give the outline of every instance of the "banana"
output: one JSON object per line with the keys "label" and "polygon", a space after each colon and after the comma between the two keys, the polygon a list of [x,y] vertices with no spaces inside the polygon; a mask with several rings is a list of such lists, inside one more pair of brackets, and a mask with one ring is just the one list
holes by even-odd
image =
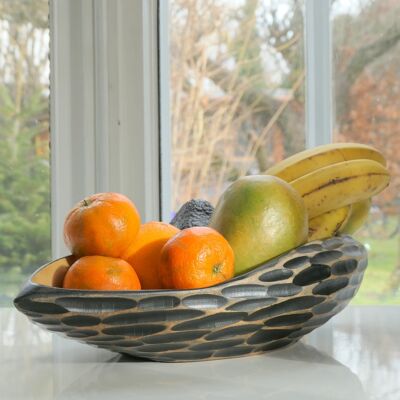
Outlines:
{"label": "banana", "polygon": [[334,143],[332,144],[324,145],[303,151],[292,156],[278,163],[267,170],[263,174],[274,175],[288,182],[292,181],[314,171],[329,165],[345,161],[360,159],[374,160],[386,167],[386,161],[384,157],[379,151],[372,147],[367,145],[352,143]]}
{"label": "banana", "polygon": [[318,240],[327,238],[336,235],[340,230],[346,223],[351,214],[352,206],[351,205],[332,210],[320,215],[310,219],[309,222],[309,232],[308,241]]}
{"label": "banana", "polygon": [[390,178],[388,170],[381,164],[376,161],[364,159],[341,162],[326,166],[309,173],[296,179],[290,183],[299,193],[302,197],[304,201],[309,214],[309,219],[329,211],[367,199],[383,190],[389,184]]}
{"label": "banana", "polygon": [[371,199],[367,199],[353,204],[348,220],[339,228],[339,233],[352,234],[358,231],[364,224],[368,218],[371,205]]}

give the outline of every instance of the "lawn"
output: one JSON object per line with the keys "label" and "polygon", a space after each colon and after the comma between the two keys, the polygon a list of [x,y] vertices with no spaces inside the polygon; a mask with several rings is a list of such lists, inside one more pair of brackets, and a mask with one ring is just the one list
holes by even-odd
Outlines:
{"label": "lawn", "polygon": [[400,259],[398,255],[399,250],[399,239],[397,235],[396,237],[389,239],[384,239],[380,240],[360,237],[359,240],[368,248],[369,263],[360,289],[355,298],[353,299],[352,304],[363,305],[375,304],[390,305],[400,305],[400,291],[398,286],[397,290],[389,289],[393,281],[393,272]]}

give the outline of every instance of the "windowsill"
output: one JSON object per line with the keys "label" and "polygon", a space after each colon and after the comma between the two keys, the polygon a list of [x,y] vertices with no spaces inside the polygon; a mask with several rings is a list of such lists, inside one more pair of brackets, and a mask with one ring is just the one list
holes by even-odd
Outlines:
{"label": "windowsill", "polygon": [[11,308],[0,308],[1,344],[0,355],[0,392],[5,399],[40,398],[91,399],[114,398],[123,399],[133,396],[143,399],[161,398],[166,399],[235,399],[250,398],[311,400],[336,399],[377,399],[394,400],[400,398],[400,384],[397,377],[400,367],[400,352],[398,346],[400,331],[399,310],[395,307],[352,306],[348,308],[323,327],[308,335],[300,342],[290,348],[258,356],[207,362],[168,364],[137,360],[95,348],[56,336],[33,325],[21,314]]}

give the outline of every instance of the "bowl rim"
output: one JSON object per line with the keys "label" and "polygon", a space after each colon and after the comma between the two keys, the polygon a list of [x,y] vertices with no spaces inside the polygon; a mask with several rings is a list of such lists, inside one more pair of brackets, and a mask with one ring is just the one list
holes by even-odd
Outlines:
{"label": "bowl rim", "polygon": [[52,260],[39,267],[30,275],[25,284],[28,284],[32,287],[40,289],[46,289],[46,291],[53,291],[58,292],[62,291],[66,293],[75,293],[91,295],[101,295],[99,294],[107,295],[116,294],[114,295],[129,294],[141,295],[152,294],[161,294],[168,293],[168,295],[190,293],[206,292],[211,289],[216,289],[223,288],[226,286],[230,286],[231,283],[241,281],[252,275],[257,273],[270,263],[275,265],[279,260],[282,257],[294,251],[296,249],[292,249],[273,258],[240,275],[232,277],[232,278],[221,283],[206,287],[189,289],[151,289],[129,290],[95,290],[73,289],[54,286],[41,284],[33,281],[34,276],[54,263],[73,257],[73,255],[69,255]]}
{"label": "bowl rim", "polygon": [[[116,296],[121,295],[130,295],[141,296],[150,294],[161,295],[166,294],[170,295],[211,294],[209,291],[221,290],[229,286],[233,286],[236,282],[240,282],[254,275],[259,273],[265,269],[272,268],[281,261],[281,259],[289,257],[293,254],[298,253],[298,249],[312,245],[319,245],[323,248],[314,252],[323,251],[330,251],[330,248],[324,248],[323,243],[334,238],[339,238],[343,240],[350,239],[360,246],[365,247],[362,243],[350,235],[340,235],[304,243],[294,248],[282,253],[271,259],[265,261],[256,266],[252,269],[244,273],[218,284],[201,288],[185,289],[151,289],[129,290],[95,290],[73,289],[41,284],[33,281],[34,276],[52,264],[62,260],[66,260],[75,256],[70,254],[50,261],[36,269],[29,277],[26,281],[16,299],[20,297],[26,286],[28,286],[32,289],[43,290],[47,292],[62,292],[66,294],[76,294],[88,296],[98,296],[107,297],[112,295]],[[307,256],[307,253],[299,253],[298,257]],[[262,286],[264,285],[253,283],[248,284],[254,286]]]}

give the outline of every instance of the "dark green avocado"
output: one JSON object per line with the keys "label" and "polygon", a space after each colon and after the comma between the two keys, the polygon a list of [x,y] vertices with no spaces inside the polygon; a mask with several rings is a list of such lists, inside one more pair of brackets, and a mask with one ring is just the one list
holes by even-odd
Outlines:
{"label": "dark green avocado", "polygon": [[180,229],[184,229],[192,227],[208,226],[209,222],[214,211],[214,207],[208,201],[199,199],[193,199],[185,203],[181,207],[170,223],[171,224]]}

